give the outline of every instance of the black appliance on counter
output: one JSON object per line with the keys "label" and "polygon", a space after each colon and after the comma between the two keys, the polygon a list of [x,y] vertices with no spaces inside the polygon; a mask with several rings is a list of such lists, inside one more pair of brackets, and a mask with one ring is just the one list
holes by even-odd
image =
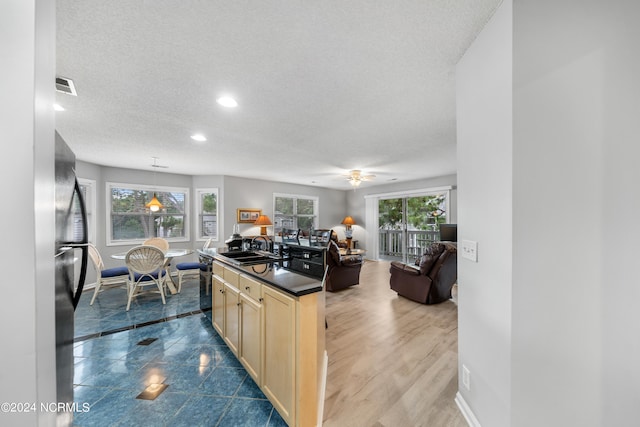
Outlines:
{"label": "black appliance on counter", "polygon": [[233,234],[229,239],[225,240],[225,244],[226,244],[229,251],[238,251],[242,250],[243,246],[243,237],[239,234]]}

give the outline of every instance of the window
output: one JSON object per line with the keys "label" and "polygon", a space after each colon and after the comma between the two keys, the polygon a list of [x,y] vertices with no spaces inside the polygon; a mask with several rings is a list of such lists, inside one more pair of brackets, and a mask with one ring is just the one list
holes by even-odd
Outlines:
{"label": "window", "polygon": [[[107,245],[128,244],[138,244],[151,237],[162,237],[170,241],[188,241],[188,206],[189,188],[153,187],[140,185],[112,183],[107,182]],[[144,207],[152,198],[154,193],[164,207],[155,213]]]}
{"label": "window", "polygon": [[197,240],[205,240],[211,238],[214,240],[218,240],[218,188],[210,188],[208,189],[196,189],[196,224]]}
{"label": "window", "polygon": [[274,194],[274,231],[276,234],[284,228],[291,229],[300,229],[307,230],[317,227],[318,197],[278,194]]}
{"label": "window", "polygon": [[[95,217],[96,205],[96,181],[82,178],[78,178],[79,185],[85,204],[87,216],[88,241],[95,244],[96,228],[96,221]],[[81,229],[77,231],[81,234]],[[79,235],[77,235],[76,238],[79,239]]]}

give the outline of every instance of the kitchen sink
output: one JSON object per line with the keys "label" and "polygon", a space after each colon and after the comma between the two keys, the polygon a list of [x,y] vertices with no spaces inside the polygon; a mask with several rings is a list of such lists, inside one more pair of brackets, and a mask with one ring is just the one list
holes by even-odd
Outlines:
{"label": "kitchen sink", "polygon": [[271,254],[252,251],[241,251],[235,252],[225,252],[217,254],[226,258],[230,262],[237,265],[247,265],[280,261],[282,259],[275,255]]}

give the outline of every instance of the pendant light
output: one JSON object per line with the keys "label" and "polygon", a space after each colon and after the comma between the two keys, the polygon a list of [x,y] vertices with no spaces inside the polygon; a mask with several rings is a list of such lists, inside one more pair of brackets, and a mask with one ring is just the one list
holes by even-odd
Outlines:
{"label": "pendant light", "polygon": [[149,202],[144,206],[152,212],[156,212],[163,208],[164,207],[161,202],[157,199],[156,193],[154,191],[153,197],[150,202]]}
{"label": "pendant light", "polygon": [[[164,207],[157,197],[155,190],[152,199],[146,205],[145,203],[145,208],[149,209],[152,212],[156,212]],[[159,167],[166,167],[157,164],[158,157],[153,157],[153,164],[151,165],[154,169],[154,187],[156,187],[156,174],[155,169]]]}

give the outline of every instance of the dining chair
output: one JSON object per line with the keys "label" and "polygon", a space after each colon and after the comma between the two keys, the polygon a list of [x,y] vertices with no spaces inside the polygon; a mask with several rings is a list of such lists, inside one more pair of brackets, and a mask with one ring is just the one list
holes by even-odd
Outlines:
{"label": "dining chair", "polygon": [[163,251],[165,254],[169,249],[169,243],[166,239],[159,237],[155,237],[147,239],[143,243],[143,245],[149,246],[153,246],[157,247]]}
{"label": "dining chair", "polygon": [[88,243],[89,254],[95,269],[97,277],[93,295],[89,305],[93,305],[98,294],[104,290],[115,288],[120,288],[127,289],[127,284],[129,272],[128,268],[125,266],[110,268],[106,269],[103,260],[95,245]]}
{"label": "dining chair", "polygon": [[125,260],[129,273],[129,279],[128,300],[126,310],[129,311],[132,299],[146,286],[156,286],[161,296],[163,304],[166,304],[164,292],[164,281],[166,277],[165,258],[165,253],[156,246],[147,245],[143,245],[132,248],[126,254]]}
{"label": "dining chair", "polygon": [[[200,271],[202,270],[206,271],[208,265],[203,263],[197,262],[185,262],[176,264],[176,269],[178,272],[178,283],[177,292],[180,293],[182,286],[183,281],[188,277],[190,278],[199,277]],[[207,249],[211,247],[213,239],[209,238],[203,245],[203,249]]]}

